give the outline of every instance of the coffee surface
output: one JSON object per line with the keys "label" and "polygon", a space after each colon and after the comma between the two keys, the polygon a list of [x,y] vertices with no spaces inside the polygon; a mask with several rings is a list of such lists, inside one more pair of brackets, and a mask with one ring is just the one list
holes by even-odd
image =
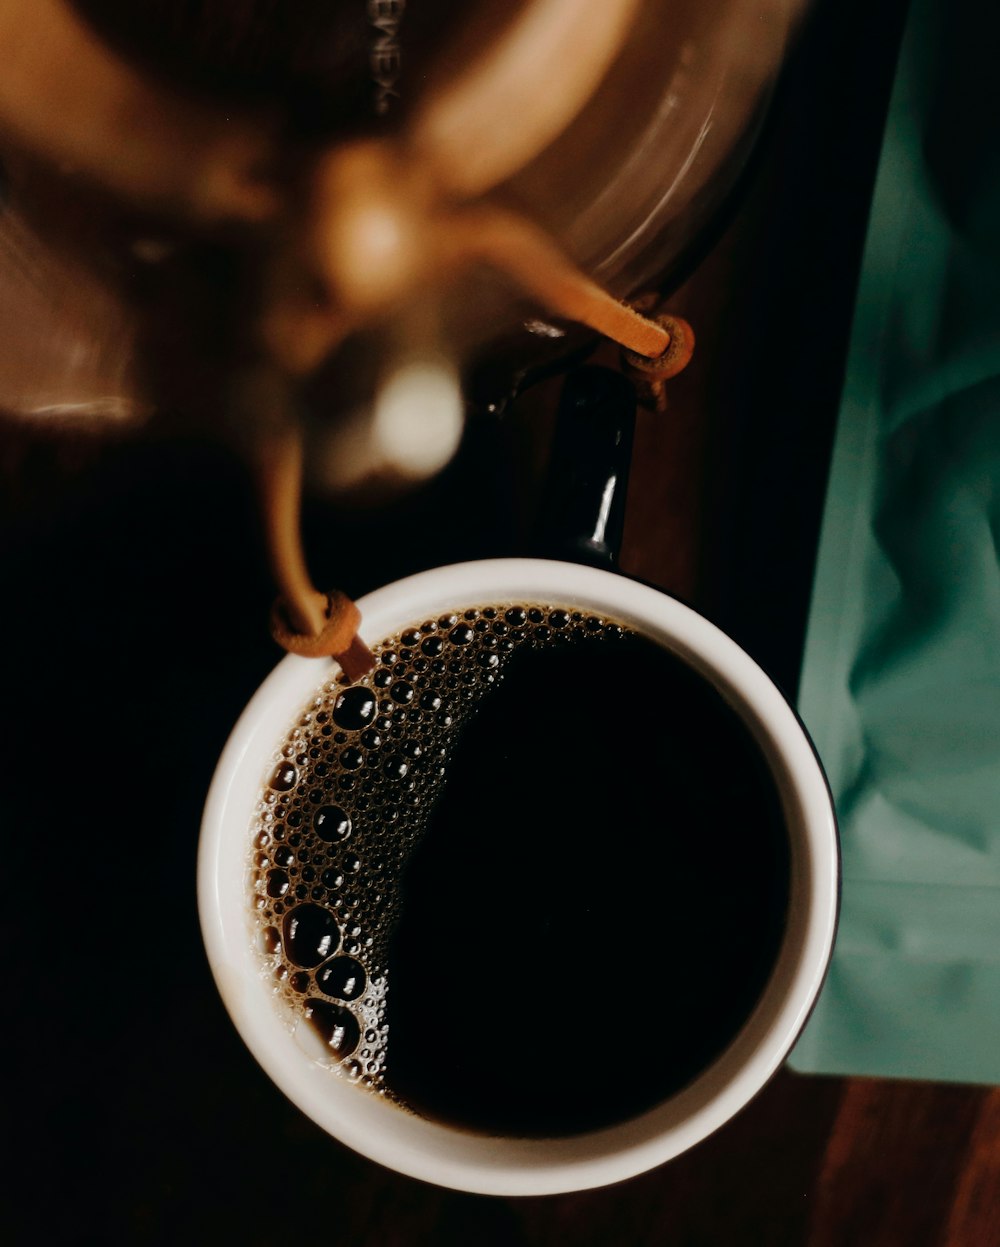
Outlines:
{"label": "coffee surface", "polygon": [[761,753],[738,716],[709,684],[666,650],[615,622],[556,605],[493,605],[422,622],[377,646],[378,666],[360,685],[328,685],[291,731],[266,782],[255,827],[253,902],[259,915],[262,959],[296,1016],[312,1025],[339,1071],[422,1115],[481,1132],[531,1137],[567,1136],[630,1119],[686,1085],[727,1047],[759,999],[780,946],[788,903],[789,854],[778,795]]}

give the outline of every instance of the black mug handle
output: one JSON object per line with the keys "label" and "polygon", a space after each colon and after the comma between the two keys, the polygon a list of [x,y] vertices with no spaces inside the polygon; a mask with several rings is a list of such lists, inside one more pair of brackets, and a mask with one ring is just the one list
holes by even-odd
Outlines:
{"label": "black mug handle", "polygon": [[540,557],[562,559],[608,569],[616,569],[624,527],[625,507],[635,424],[636,399],[633,387],[623,375],[608,368],[587,365],[568,373],[561,395],[536,532],[535,551]]}

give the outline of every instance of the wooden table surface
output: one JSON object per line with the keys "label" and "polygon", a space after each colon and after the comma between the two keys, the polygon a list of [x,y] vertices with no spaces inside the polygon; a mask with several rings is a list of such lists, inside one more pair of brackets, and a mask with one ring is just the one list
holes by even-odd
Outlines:
{"label": "wooden table surface", "polygon": [[[1000,1241],[1000,1090],[781,1073],[738,1118],[688,1155],[611,1189],[517,1201],[455,1194],[381,1170],[331,1141],[280,1096],[245,1052],[219,1002],[201,952],[192,887],[199,810],[215,759],[238,711],[275,658],[267,637],[243,622],[265,616],[271,591],[256,542],[251,491],[223,449],[188,437],[88,448],[11,432],[4,440],[5,498],[1,553],[10,591],[1,706],[8,924],[7,1070],[14,1158],[7,1221],[19,1243],[339,1243],[353,1247],[605,1245],[628,1247],[987,1247]],[[729,224],[672,302],[697,328],[700,348],[689,372],[675,384],[669,418],[640,417],[622,566],[701,606],[794,692],[832,430],[879,132],[904,5],[822,4],[784,90],[754,178]],[[411,504],[359,516],[316,504],[306,516],[311,559],[355,593],[431,562],[507,551],[511,542],[510,495],[524,471],[511,430],[475,432],[459,464]]]}

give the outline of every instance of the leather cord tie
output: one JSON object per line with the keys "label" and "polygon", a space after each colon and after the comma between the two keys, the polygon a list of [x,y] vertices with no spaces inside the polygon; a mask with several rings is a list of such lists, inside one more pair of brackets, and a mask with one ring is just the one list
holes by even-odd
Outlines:
{"label": "leather cord tie", "polygon": [[375,663],[374,656],[358,633],[361,617],[358,607],[347,595],[337,590],[324,594],[314,593],[315,603],[322,611],[326,623],[318,633],[312,634],[295,631],[289,620],[284,598],[278,597],[272,606],[270,619],[272,635],[276,642],[290,653],[309,658],[332,657],[337,661],[350,681],[354,682],[371,670]]}
{"label": "leather cord tie", "polygon": [[695,335],[689,323],[680,317],[664,313],[652,318],[669,333],[669,341],[665,350],[655,357],[648,357],[628,349],[622,351],[622,368],[635,384],[638,401],[644,406],[653,408],[657,413],[666,410],[666,382],[681,372],[687,365],[693,353],[695,342]]}

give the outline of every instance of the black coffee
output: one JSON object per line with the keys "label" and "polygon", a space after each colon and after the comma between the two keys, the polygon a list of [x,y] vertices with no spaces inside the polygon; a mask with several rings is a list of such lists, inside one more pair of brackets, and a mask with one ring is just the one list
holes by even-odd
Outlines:
{"label": "black coffee", "polygon": [[255,893],[265,954],[292,1004],[311,1021],[346,1074],[425,1116],[480,1132],[539,1137],[569,1135],[627,1120],[691,1082],[732,1040],[761,995],[781,942],[788,900],[789,852],[778,796],[759,750],[738,717],[709,685],[669,653],[614,622],[555,606],[490,606],[422,623],[381,645],[377,670],[359,686],[332,685],[303,716],[274,765],[257,824]]}

